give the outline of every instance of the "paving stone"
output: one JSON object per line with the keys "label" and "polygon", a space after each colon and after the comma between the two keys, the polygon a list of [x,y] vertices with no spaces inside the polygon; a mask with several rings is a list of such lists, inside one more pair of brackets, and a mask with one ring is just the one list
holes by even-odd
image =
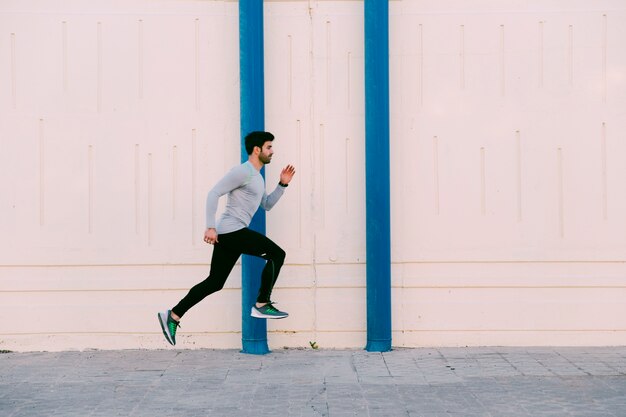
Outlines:
{"label": "paving stone", "polygon": [[495,416],[519,417],[576,416],[623,417],[626,406],[626,347],[610,348],[491,348],[399,349],[384,353],[347,350],[279,350],[263,356],[245,355],[233,350],[94,351],[45,353],[12,353],[0,355],[0,415],[9,417],[62,416],[130,416],[137,417],[161,415],[188,417],[203,416],[287,416],[309,417],[380,416],[462,417]]}

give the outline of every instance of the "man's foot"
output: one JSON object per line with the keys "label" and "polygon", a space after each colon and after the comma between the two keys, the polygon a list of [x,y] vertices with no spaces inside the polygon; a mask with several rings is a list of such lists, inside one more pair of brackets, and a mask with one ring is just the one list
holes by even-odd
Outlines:
{"label": "man's foot", "polygon": [[270,302],[265,305],[261,307],[256,307],[256,305],[252,307],[251,312],[251,316],[257,318],[276,319],[280,319],[288,317],[288,313],[280,311],[273,306],[273,303]]}
{"label": "man's foot", "polygon": [[172,345],[176,345],[175,334],[176,336],[177,327],[180,327],[179,322],[178,322],[171,318],[171,310],[167,310],[166,312],[159,312],[158,317],[163,333],[167,341]]}

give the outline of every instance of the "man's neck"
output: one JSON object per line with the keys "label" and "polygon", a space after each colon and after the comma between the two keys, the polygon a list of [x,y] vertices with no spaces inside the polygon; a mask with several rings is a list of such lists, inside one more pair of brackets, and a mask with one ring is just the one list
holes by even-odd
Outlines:
{"label": "man's neck", "polygon": [[251,155],[248,160],[255,168],[258,172],[259,171],[263,168],[264,164],[258,158]]}

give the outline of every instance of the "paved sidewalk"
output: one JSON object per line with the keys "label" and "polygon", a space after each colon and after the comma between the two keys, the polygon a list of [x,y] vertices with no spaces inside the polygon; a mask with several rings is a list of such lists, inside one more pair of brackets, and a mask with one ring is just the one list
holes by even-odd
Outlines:
{"label": "paved sidewalk", "polygon": [[0,353],[0,417],[70,416],[213,416],[217,417],[256,416],[324,416],[333,417],[356,416],[407,417],[470,416],[626,416],[626,347],[615,348],[493,348],[399,349],[386,353],[370,353],[360,350],[277,350],[265,356],[244,355],[232,350],[93,351],[50,353]]}

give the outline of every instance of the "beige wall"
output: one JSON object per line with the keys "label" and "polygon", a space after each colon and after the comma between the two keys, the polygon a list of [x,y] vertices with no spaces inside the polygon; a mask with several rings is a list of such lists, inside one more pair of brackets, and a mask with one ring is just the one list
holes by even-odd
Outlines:
{"label": "beige wall", "polygon": [[[468,345],[625,345],[626,339],[626,187],[626,10],[624,1],[395,1],[390,4],[391,91],[393,346]],[[166,348],[155,318],[157,311],[172,305],[207,274],[211,249],[201,241],[205,192],[239,157],[238,22],[236,2],[195,1],[61,2],[53,7],[47,1],[0,2],[0,188],[0,229],[3,234],[0,255],[0,306],[12,319],[0,321],[0,349]],[[292,317],[268,325],[270,347],[303,346],[314,340],[322,347],[365,346],[365,255],[362,1],[273,1],[265,5],[266,85],[266,127],[277,134],[275,162],[267,169],[268,184],[276,183],[281,165],[296,164],[298,176],[278,206],[268,214],[268,234],[289,253],[275,296]],[[224,291],[203,301],[186,315],[179,337],[179,347],[240,347],[240,270],[237,266]]]}

